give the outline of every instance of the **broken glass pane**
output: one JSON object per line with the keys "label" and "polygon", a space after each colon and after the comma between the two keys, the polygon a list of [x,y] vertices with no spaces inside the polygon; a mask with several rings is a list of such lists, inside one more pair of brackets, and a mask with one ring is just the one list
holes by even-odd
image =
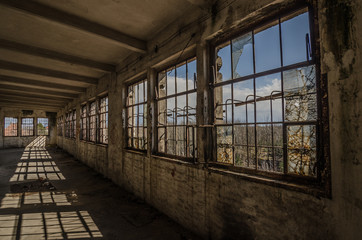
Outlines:
{"label": "broken glass pane", "polygon": [[255,61],[256,73],[263,72],[272,69],[277,68],[281,66],[280,53],[280,47],[279,28],[278,21],[275,21],[270,24],[259,29],[255,30],[254,34],[255,48]]}
{"label": "broken glass pane", "polygon": [[215,68],[216,77],[215,81],[216,83],[228,80],[230,80],[232,76],[231,75],[231,57],[230,44],[228,41],[227,43],[217,47],[216,50],[216,55]]}
{"label": "broken glass pane", "polygon": [[298,121],[317,120],[317,110],[316,89],[315,70],[315,66],[310,66],[308,67],[300,68],[287,71],[283,73],[284,82],[285,112],[285,121]]}
{"label": "broken glass pane", "polygon": [[232,141],[233,136],[232,135],[232,127],[230,126],[221,126],[216,128],[217,134],[217,161],[220,162],[227,163],[231,163],[233,162]]}
{"label": "broken glass pane", "polygon": [[252,34],[251,32],[232,40],[232,61],[233,79],[248,75],[253,74],[254,70],[253,69],[253,53],[252,38]]}
{"label": "broken glass pane", "polygon": [[307,176],[316,176],[317,172],[316,171],[316,125],[296,125],[292,126],[287,126],[287,146],[288,172],[290,173]]}
{"label": "broken glass pane", "polygon": [[285,66],[296,63],[306,61],[311,59],[309,55],[307,59],[307,42],[306,38],[308,38],[310,44],[309,14],[306,9],[289,16],[281,19],[282,46],[283,50],[283,65]]}

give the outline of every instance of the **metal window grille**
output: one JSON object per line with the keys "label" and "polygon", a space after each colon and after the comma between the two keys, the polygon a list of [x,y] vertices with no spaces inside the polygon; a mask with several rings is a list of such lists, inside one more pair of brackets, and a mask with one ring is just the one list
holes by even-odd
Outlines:
{"label": "metal window grille", "polygon": [[99,103],[100,101],[99,108],[99,138],[98,142],[105,144],[108,144],[108,96],[102,98],[100,98]]}
{"label": "metal window grille", "polygon": [[65,137],[69,138],[70,136],[70,127],[71,127],[70,125],[71,113],[67,113],[66,115],[65,124]]}
{"label": "metal window grille", "polygon": [[96,138],[97,120],[96,101],[92,102],[91,101],[89,108],[89,141],[94,142],[96,142]]}
{"label": "metal window grille", "polygon": [[34,119],[32,118],[22,118],[21,121],[21,136],[33,136],[34,134]]}
{"label": "metal window grille", "polygon": [[195,159],[196,155],[196,95],[196,84],[197,80],[196,67],[196,58],[192,58],[168,69],[164,71],[159,72],[158,77],[157,95],[158,109],[157,124],[158,148],[158,152],[163,154],[181,157],[187,159]]}
{"label": "metal window grille", "polygon": [[49,133],[49,129],[48,118],[38,118],[37,121],[37,135],[48,135]]}
{"label": "metal window grille", "polygon": [[76,138],[76,110],[73,110],[72,117],[71,121],[72,121],[71,137],[72,138]]}
{"label": "metal window grille", "polygon": [[127,147],[142,150],[146,150],[148,141],[147,140],[147,81],[146,79],[129,86],[128,85],[127,94],[126,108],[127,128]]}
{"label": "metal window grille", "polygon": [[88,140],[87,131],[87,105],[83,105],[81,109],[81,130],[80,139],[83,140]]}
{"label": "metal window grille", "polygon": [[64,125],[63,120],[63,116],[62,116],[58,118],[57,121],[57,135],[59,136],[63,136],[63,123]]}
{"label": "metal window grille", "polygon": [[317,177],[318,107],[318,98],[315,58],[310,50],[310,26],[308,9],[303,9],[287,16],[279,18],[265,25],[258,27],[247,33],[217,46],[215,50],[213,94],[214,94],[214,117],[216,144],[215,154],[217,162],[260,171],[312,177]]}
{"label": "metal window grille", "polygon": [[18,120],[17,118],[9,117],[5,117],[4,122],[4,136],[17,136],[18,134]]}

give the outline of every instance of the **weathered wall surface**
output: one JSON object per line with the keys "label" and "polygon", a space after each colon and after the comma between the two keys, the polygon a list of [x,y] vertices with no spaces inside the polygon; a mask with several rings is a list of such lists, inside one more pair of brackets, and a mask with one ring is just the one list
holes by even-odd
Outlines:
{"label": "weathered wall surface", "polygon": [[[332,197],[317,197],[312,194],[300,192],[287,187],[279,187],[276,182],[257,179],[243,175],[209,167],[205,162],[210,161],[210,137],[204,129],[198,129],[198,162],[194,164],[156,156],[151,148],[145,154],[125,149],[122,109],[125,83],[130,82],[136,76],[146,76],[150,82],[148,95],[151,109],[154,103],[154,84],[156,70],[168,62],[179,58],[181,52],[186,56],[196,54],[198,61],[198,107],[197,124],[208,124],[210,111],[208,90],[209,58],[208,40],[233,29],[246,27],[254,21],[277,13],[284,8],[301,1],[292,0],[264,1],[246,1],[220,1],[212,7],[203,10],[204,15],[190,16],[173,23],[148,43],[149,51],[146,56],[132,55],[119,64],[117,76],[105,76],[96,87],[91,88],[83,95],[58,114],[63,114],[69,109],[77,108],[77,117],[80,112],[80,104],[108,90],[109,102],[109,147],[79,141],[79,131],[75,140],[57,137],[59,146],[65,149],[82,161],[162,211],[190,229],[210,239],[359,239],[362,226],[362,205],[361,128],[361,73],[362,14],[360,0],[333,0],[316,1],[319,22],[321,61],[321,73],[327,77],[330,133],[331,177]],[[149,128],[148,137],[151,139],[153,129]],[[79,129],[79,117],[76,124]],[[153,119],[149,119],[150,126]]]}
{"label": "weathered wall surface", "polygon": [[[23,147],[27,146],[30,143],[37,137],[36,132],[36,124],[37,118],[49,118],[49,134],[46,139],[46,144],[56,144],[57,141],[56,136],[56,123],[55,114],[49,114],[45,111],[39,110],[33,110],[33,114],[27,114],[23,112],[21,108],[0,107],[0,148]],[[5,125],[4,118],[7,117],[18,117],[18,137],[5,137],[4,134],[4,123]],[[21,118],[26,118],[24,117],[30,118],[34,118],[34,136],[21,136]]]}

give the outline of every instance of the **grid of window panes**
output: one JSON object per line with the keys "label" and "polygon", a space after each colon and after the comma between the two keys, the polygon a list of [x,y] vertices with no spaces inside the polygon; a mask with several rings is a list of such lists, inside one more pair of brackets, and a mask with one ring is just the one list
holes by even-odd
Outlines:
{"label": "grid of window panes", "polygon": [[196,69],[196,58],[192,58],[168,69],[158,73],[157,97],[158,103],[157,129],[158,139],[158,152],[170,155],[188,158],[196,158],[196,112],[196,82],[197,78]]}
{"label": "grid of window panes", "polygon": [[98,141],[99,143],[108,144],[108,96],[102,98],[100,98],[99,102],[99,139]]}
{"label": "grid of window panes", "polygon": [[147,80],[143,80],[132,85],[128,86],[127,93],[126,111],[127,117],[127,146],[131,148],[143,150],[147,150],[147,87]]}
{"label": "grid of window panes", "polygon": [[76,110],[73,110],[72,121],[72,129],[71,136],[72,138],[76,138]]}
{"label": "grid of window panes", "polygon": [[48,135],[49,131],[49,125],[48,118],[37,118],[37,135]]}
{"label": "grid of window panes", "polygon": [[271,172],[316,177],[317,112],[316,70],[311,52],[310,26],[308,9],[303,9],[284,17],[279,18],[274,21],[253,30],[216,47],[215,52],[214,113],[214,120],[216,127],[216,161],[242,167]]}
{"label": "grid of window panes", "polygon": [[4,136],[17,136],[18,134],[18,120],[17,118],[9,117],[5,117],[4,120]]}
{"label": "grid of window panes", "polygon": [[65,137],[69,138],[70,136],[70,123],[71,113],[67,113],[66,115],[65,124]]}
{"label": "grid of window panes", "polygon": [[21,121],[21,136],[33,136],[34,134],[34,119],[32,118],[22,118]]}
{"label": "grid of window panes", "polygon": [[63,120],[63,116],[62,116],[58,118],[57,121],[57,135],[59,136],[63,136],[63,123],[64,125]]}
{"label": "grid of window panes", "polygon": [[81,125],[80,140],[88,140],[87,135],[87,105],[83,105],[81,108],[81,119],[80,123]]}
{"label": "grid of window panes", "polygon": [[96,137],[97,121],[97,116],[96,105],[97,107],[96,101],[92,102],[91,102],[89,106],[89,141],[95,142],[96,141]]}

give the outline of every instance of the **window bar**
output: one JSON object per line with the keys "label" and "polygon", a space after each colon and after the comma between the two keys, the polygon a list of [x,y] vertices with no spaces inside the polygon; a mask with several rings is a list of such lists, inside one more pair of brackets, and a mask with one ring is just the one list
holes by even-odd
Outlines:
{"label": "window bar", "polygon": [[[284,82],[283,71],[281,71],[281,85],[282,97],[281,95],[282,101],[282,118],[283,142],[283,170],[284,174],[287,174],[287,129],[288,128],[284,127],[285,120],[284,109],[285,104],[284,99]],[[282,39],[281,20],[279,17],[279,30],[280,50],[280,57],[281,65],[283,68],[283,56]]]}
{"label": "window bar", "polygon": [[[234,133],[234,96],[233,91],[234,93],[233,83],[231,83],[231,119],[232,129],[231,134],[232,132],[231,145],[232,143],[231,150],[232,164],[234,167],[235,163],[235,159],[234,155],[235,153],[235,149],[234,142],[235,144]],[[231,70],[231,76],[232,80],[234,78],[233,63],[233,45],[231,39],[229,42],[230,46],[230,50],[231,62],[230,66]],[[227,112],[227,109],[226,110]],[[227,118],[226,119],[227,121]]]}
{"label": "window bar", "polygon": [[[257,110],[256,107],[256,79],[254,76],[253,81],[254,101],[254,139],[254,145],[255,143],[254,150],[255,167],[256,171],[258,168],[257,149],[257,135],[256,124],[257,120],[256,115]],[[255,44],[254,33],[254,29],[252,32],[252,39],[253,45],[252,43],[253,49],[253,65],[254,75],[256,72],[255,53]]]}

